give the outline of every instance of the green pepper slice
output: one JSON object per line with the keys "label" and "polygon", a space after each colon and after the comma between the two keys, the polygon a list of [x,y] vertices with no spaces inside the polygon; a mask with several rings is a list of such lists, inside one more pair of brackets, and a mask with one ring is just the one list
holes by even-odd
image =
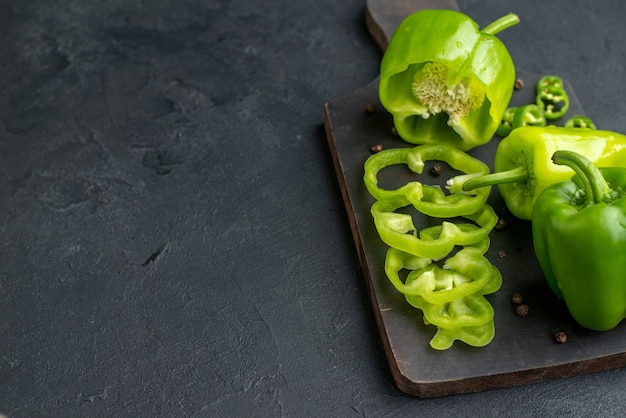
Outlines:
{"label": "green pepper slice", "polygon": [[448,328],[439,327],[435,335],[430,342],[431,347],[438,350],[445,350],[451,347],[455,340],[462,341],[471,346],[478,347],[483,347],[489,344],[493,339],[495,335],[495,322],[492,320],[482,325],[476,326],[461,327],[446,329]]}
{"label": "green pepper slice", "polygon": [[478,173],[489,174],[489,168],[485,163],[450,145],[442,144],[428,144],[410,148],[395,148],[384,150],[370,156],[364,164],[364,182],[367,189],[372,196],[378,200],[396,202],[398,208],[410,204],[422,213],[434,217],[443,218],[469,215],[479,210],[489,197],[490,189],[486,188],[471,193],[459,193],[446,195],[439,186],[425,185],[416,181],[410,182],[395,190],[388,190],[378,187],[378,173],[383,169],[392,165],[405,164],[413,172],[418,174],[422,173],[426,161],[435,160],[445,162],[453,168],[465,173]]}
{"label": "green pepper slice", "polygon": [[517,108],[513,116],[512,129],[518,128],[524,126],[546,126],[546,118],[543,110],[538,106],[534,104],[525,105]]}
{"label": "green pepper slice", "polygon": [[435,240],[429,235],[419,237],[411,215],[394,212],[404,206],[392,201],[377,201],[371,206],[371,211],[378,234],[383,242],[392,247],[416,256],[438,260],[444,258],[453,250],[456,245],[472,245],[487,237],[497,222],[498,217],[492,207],[486,204],[473,214],[462,216],[473,223],[455,223],[447,221],[442,221],[440,234]]}
{"label": "green pepper slice", "polygon": [[516,107],[510,107],[505,111],[501,121],[496,131],[496,134],[502,137],[507,137],[513,128],[513,121],[515,113],[517,109]]}
{"label": "green pepper slice", "polygon": [[[487,238],[473,246],[465,246],[454,255],[445,261],[443,268],[435,265],[431,259],[410,254],[395,248],[390,248],[387,253],[385,261],[385,272],[392,285],[401,293],[407,296],[420,296],[427,302],[437,304],[446,303],[473,293],[488,294],[494,293],[502,285],[502,276],[498,269],[485,258],[481,249],[477,247],[489,243]],[[401,281],[399,272],[403,269],[411,270],[405,282]]]}
{"label": "green pepper slice", "polygon": [[512,59],[505,46],[495,35],[519,22],[519,18],[513,14],[506,15],[480,30],[477,23],[465,14],[451,10],[421,10],[404,19],[394,33],[385,51],[381,64],[379,90],[380,102],[393,116],[395,126],[400,137],[411,143],[447,143],[465,151],[488,142],[493,136],[507,107],[512,94],[515,78],[515,70]]}
{"label": "green pepper slice", "polygon": [[566,114],[569,108],[569,98],[565,90],[563,81],[560,77],[553,75],[548,75],[541,78],[537,84],[536,89],[536,104],[543,110],[546,119],[551,120],[558,119]]}
{"label": "green pepper slice", "polygon": [[594,129],[598,129],[594,123],[591,118],[581,115],[574,115],[565,122],[564,126],[570,128],[579,128]]}
{"label": "green pepper slice", "polygon": [[[439,267],[430,260],[423,258],[416,258],[409,255],[400,255],[397,249],[390,249],[387,255],[385,269],[387,276],[397,290],[407,296],[419,296],[431,304],[437,304],[448,303],[468,295],[479,292],[491,279],[493,271],[490,262],[478,251],[469,247],[464,247],[451,257],[445,260],[443,267]],[[403,284],[399,278],[398,269],[400,264],[415,267],[409,274]],[[403,257],[411,257],[409,262],[404,261]]]}

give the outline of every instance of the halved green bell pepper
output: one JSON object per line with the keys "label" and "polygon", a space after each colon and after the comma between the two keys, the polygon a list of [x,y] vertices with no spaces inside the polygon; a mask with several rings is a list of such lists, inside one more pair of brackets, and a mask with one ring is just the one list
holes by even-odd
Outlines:
{"label": "halved green bell pepper", "polygon": [[583,327],[600,331],[612,329],[620,323],[626,316],[626,168],[618,167],[597,168],[591,161],[580,154],[569,151],[556,151],[553,156],[554,163],[573,169],[577,175],[570,181],[566,181],[547,188],[536,201],[532,217],[533,243],[537,257],[550,287],[555,294],[563,299],[574,319]]}
{"label": "halved green bell pepper", "polygon": [[506,15],[481,30],[469,16],[452,10],[422,10],[406,18],[395,31],[384,54],[381,64],[379,87],[379,94],[382,105],[394,116],[394,123],[399,136],[408,142],[417,144],[430,143],[448,143],[464,151],[489,142],[499,125],[511,97],[515,80],[515,69],[510,55],[505,46],[495,35],[501,31],[518,23],[520,18],[513,14]]}
{"label": "halved green bell pepper", "polygon": [[447,188],[454,194],[496,184],[510,212],[520,219],[531,220],[534,203],[542,191],[552,184],[567,180],[572,176],[569,168],[551,163],[551,155],[558,150],[571,150],[582,154],[599,166],[626,166],[626,136],[610,131],[550,126],[542,127],[525,126],[515,129],[501,141],[497,148],[494,161],[494,173],[486,175],[461,175],[449,180]]}

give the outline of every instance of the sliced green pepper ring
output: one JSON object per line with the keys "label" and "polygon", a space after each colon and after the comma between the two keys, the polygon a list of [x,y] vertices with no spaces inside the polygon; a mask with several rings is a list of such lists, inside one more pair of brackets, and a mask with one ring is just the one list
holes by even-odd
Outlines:
{"label": "sliced green pepper ring", "polygon": [[463,341],[465,343],[471,346],[478,347],[484,347],[492,341],[495,335],[495,325],[493,320],[482,325],[454,328],[447,328],[439,327],[435,335],[430,342],[431,347],[438,350],[445,350],[451,347],[455,340]]}
{"label": "sliced green pepper ring", "polygon": [[411,215],[407,214],[397,213],[395,211],[409,204],[396,201],[382,201],[378,200],[372,206],[371,211],[375,226],[382,241],[392,247],[416,256],[438,260],[444,258],[453,250],[456,245],[461,245],[465,246],[477,243],[488,236],[499,219],[491,205],[485,204],[475,213],[463,216],[474,223],[454,223],[447,221],[442,222],[440,234],[435,240],[431,234],[419,238]]}
{"label": "sliced green pepper ring", "polygon": [[[481,290],[490,282],[493,271],[491,264],[478,249],[470,247],[464,247],[445,261],[442,268],[428,259],[419,257],[413,257],[394,248],[389,249],[387,255],[385,263],[385,271],[390,281],[398,291],[407,296],[419,296],[429,303],[434,304],[448,303],[475,293],[482,293]],[[399,274],[400,270],[409,266],[414,268],[408,275],[404,283],[400,279]]]}
{"label": "sliced green pepper ring", "polygon": [[569,108],[569,98],[565,90],[563,81],[559,76],[549,75],[541,78],[537,84],[536,89],[536,103],[543,111],[546,119],[551,120],[558,119],[566,114]]}
{"label": "sliced green pepper ring", "polygon": [[406,299],[409,304],[423,311],[425,322],[446,329],[455,329],[463,327],[481,326],[493,320],[494,316],[494,311],[492,306],[481,293],[474,293],[444,304],[433,304],[428,302],[420,296],[413,296],[407,295]]}
{"label": "sliced green pepper ring", "polygon": [[538,105],[534,104],[529,104],[517,108],[514,114],[513,121],[512,125],[513,129],[524,126],[545,126],[547,122],[546,117],[543,110]]}
{"label": "sliced green pepper ring", "polygon": [[589,117],[581,115],[574,115],[565,122],[564,127],[571,128],[578,128],[597,129],[596,125],[593,122]]}
{"label": "sliced green pepper ring", "polygon": [[502,137],[506,137],[512,131],[513,127],[513,122],[515,113],[517,109],[516,107],[509,107],[505,111],[501,122],[496,131],[496,134]]}
{"label": "sliced green pepper ring", "polygon": [[485,163],[450,145],[442,144],[428,144],[409,148],[395,148],[382,151],[372,155],[366,161],[364,165],[364,182],[371,195],[379,201],[395,202],[397,208],[411,204],[418,211],[432,217],[445,218],[469,215],[479,210],[485,203],[492,189],[488,187],[474,190],[472,194],[460,193],[446,195],[439,186],[425,185],[417,181],[409,182],[401,187],[394,190],[381,189],[378,185],[378,174],[382,169],[393,165],[406,164],[413,173],[422,174],[426,161],[435,160],[445,162],[453,168],[462,172],[475,174],[479,173],[488,174],[490,169]]}

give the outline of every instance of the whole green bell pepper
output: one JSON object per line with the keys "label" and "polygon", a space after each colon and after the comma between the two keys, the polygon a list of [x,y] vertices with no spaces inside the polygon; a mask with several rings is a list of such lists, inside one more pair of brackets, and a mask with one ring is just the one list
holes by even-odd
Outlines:
{"label": "whole green bell pepper", "polygon": [[564,300],[573,318],[583,327],[600,331],[612,329],[626,317],[626,195],[626,169],[621,167],[597,168],[591,161],[580,154],[569,151],[556,151],[553,156],[554,163],[570,167],[577,174],[572,180],[556,184],[546,189],[536,201],[532,217],[533,243],[537,257],[552,291]]}
{"label": "whole green bell pepper", "polygon": [[515,80],[515,69],[510,55],[505,46],[495,35],[501,31],[518,23],[520,18],[513,14],[506,15],[480,30],[477,23],[465,14],[450,10],[423,10],[407,17],[395,31],[384,54],[381,64],[379,87],[379,96],[382,104],[393,116],[396,129],[400,137],[408,142],[417,144],[445,142],[463,150],[468,150],[489,141],[499,125],[511,97]]}
{"label": "whole green bell pepper", "polygon": [[527,126],[515,129],[501,141],[496,150],[494,162],[494,173],[486,175],[461,175],[448,180],[447,187],[454,194],[496,184],[510,212],[520,219],[531,220],[534,203],[542,191],[552,184],[567,180],[572,176],[569,168],[551,163],[551,155],[558,150],[569,150],[579,152],[599,166],[626,166],[626,136],[610,131],[550,126],[542,127]]}

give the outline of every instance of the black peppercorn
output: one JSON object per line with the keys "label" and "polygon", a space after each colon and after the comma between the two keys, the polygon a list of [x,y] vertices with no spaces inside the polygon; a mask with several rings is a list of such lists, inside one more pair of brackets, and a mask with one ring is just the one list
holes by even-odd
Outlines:
{"label": "black peppercorn", "polygon": [[553,336],[555,341],[558,343],[562,344],[566,342],[567,340],[567,334],[563,331],[556,331]]}
{"label": "black peppercorn", "polygon": [[528,305],[524,304],[519,304],[521,305],[518,305],[515,312],[517,316],[519,316],[523,317],[527,315],[529,311],[529,309]]}

